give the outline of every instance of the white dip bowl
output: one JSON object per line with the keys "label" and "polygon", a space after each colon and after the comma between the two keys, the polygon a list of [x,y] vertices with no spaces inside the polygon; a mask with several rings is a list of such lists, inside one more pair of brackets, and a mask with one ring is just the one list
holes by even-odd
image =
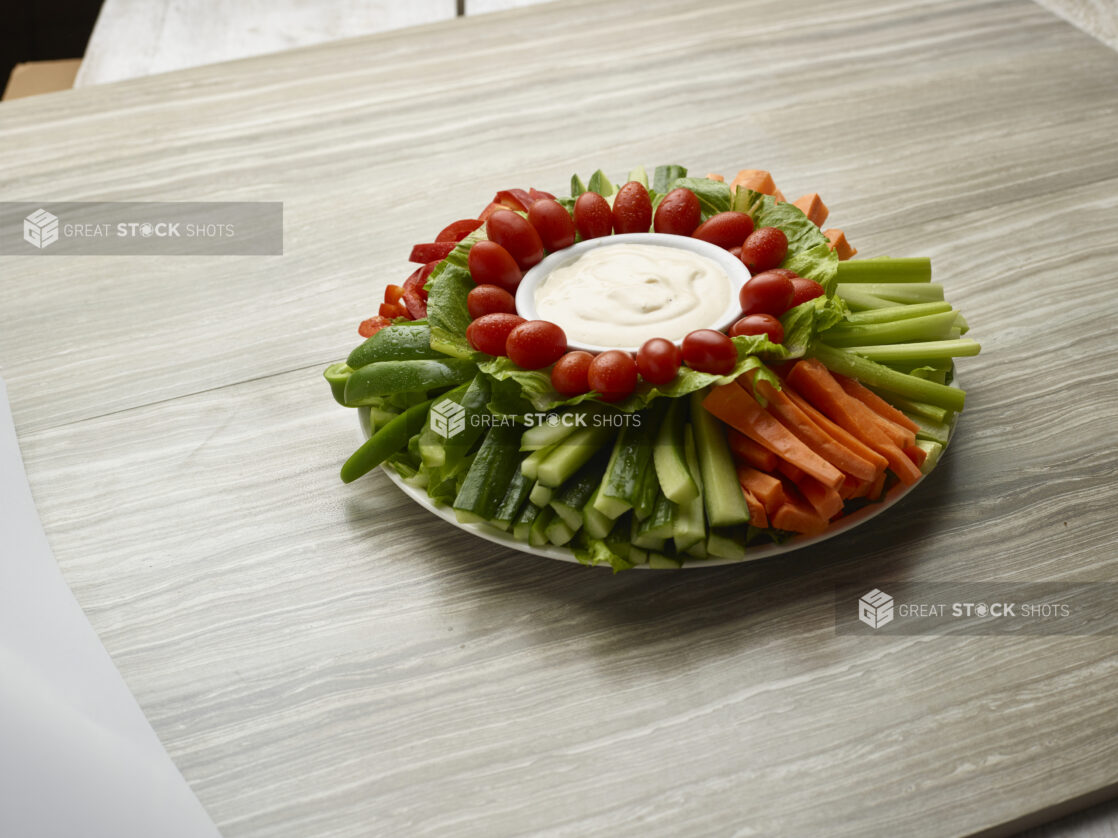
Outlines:
{"label": "white dip bowl", "polygon": [[[741,287],[750,277],[748,270],[741,261],[722,248],[699,239],[683,236],[654,233],[631,233],[606,236],[582,241],[549,255],[525,274],[518,287],[515,297],[517,313],[529,320],[543,319],[538,316],[536,301],[537,290],[551,272],[574,261],[587,252],[598,248],[624,244],[639,244],[673,248],[691,252],[712,260],[725,272],[730,284],[727,307],[715,321],[696,328],[708,328],[725,331],[741,316],[739,293]],[[640,346],[604,346],[568,340],[568,350],[584,350],[596,353],[617,349],[636,353]],[[661,336],[650,333],[644,339]]]}

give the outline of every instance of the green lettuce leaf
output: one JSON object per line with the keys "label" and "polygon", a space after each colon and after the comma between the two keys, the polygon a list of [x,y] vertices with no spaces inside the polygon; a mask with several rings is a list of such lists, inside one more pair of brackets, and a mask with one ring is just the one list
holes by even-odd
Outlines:
{"label": "green lettuce leaf", "polygon": [[[760,356],[770,360],[782,360],[790,357],[785,346],[772,344],[764,335],[732,338],[738,350],[738,361],[731,373],[721,376],[697,371],[684,366],[671,382],[658,386],[641,381],[631,397],[611,405],[616,409],[629,413],[642,409],[659,397],[678,398],[709,386],[729,383],[750,369],[763,369],[771,378],[770,382],[779,388],[779,381],[764,365]],[[479,362],[479,370],[492,379],[492,397],[489,408],[497,413],[510,414],[552,410],[558,407],[577,404],[595,397],[590,393],[566,399],[551,386],[550,370],[522,370],[506,357],[495,357]],[[519,401],[508,382],[514,383],[519,389]]]}
{"label": "green lettuce leaf", "polygon": [[425,286],[428,292],[427,307],[427,321],[431,330],[431,348],[451,356],[466,359],[474,358],[475,353],[466,340],[465,334],[470,322],[466,299],[469,292],[475,285],[467,268],[469,251],[476,242],[485,238],[484,226],[463,239],[446,258],[434,268]]}
{"label": "green lettuce leaf", "polygon": [[592,566],[608,564],[613,568],[614,572],[631,569],[634,565],[611,550],[605,542],[599,539],[580,537],[572,546],[572,551],[580,563]]}
{"label": "green lettuce leaf", "polygon": [[663,195],[670,190],[670,186],[674,181],[687,175],[687,167],[672,164],[657,166],[654,171],[653,180],[651,191]]}

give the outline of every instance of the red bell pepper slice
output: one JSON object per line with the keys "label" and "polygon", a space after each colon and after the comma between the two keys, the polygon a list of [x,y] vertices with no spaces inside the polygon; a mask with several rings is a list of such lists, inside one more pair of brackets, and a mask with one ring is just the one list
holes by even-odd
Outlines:
{"label": "red bell pepper slice", "polygon": [[368,338],[387,326],[391,325],[391,320],[382,316],[376,316],[365,320],[359,326],[359,334],[364,338]]}
{"label": "red bell pepper slice", "polygon": [[457,246],[455,242],[449,241],[438,242],[419,244],[414,246],[409,257],[409,261],[416,263],[426,263],[432,261],[439,261],[445,258]]}
{"label": "red bell pepper slice", "polygon": [[531,188],[528,193],[531,202],[533,203],[538,200],[545,199],[555,200],[555,196],[552,194],[545,191],[536,190],[535,188]]}
{"label": "red bell pepper slice", "polygon": [[406,309],[408,317],[413,320],[418,320],[426,318],[427,314],[427,305],[425,300],[417,289],[413,288],[404,292],[401,300]]}
{"label": "red bell pepper slice", "polygon": [[483,222],[478,219],[462,219],[453,222],[441,231],[435,239],[436,242],[453,242],[457,243],[478,228]]}

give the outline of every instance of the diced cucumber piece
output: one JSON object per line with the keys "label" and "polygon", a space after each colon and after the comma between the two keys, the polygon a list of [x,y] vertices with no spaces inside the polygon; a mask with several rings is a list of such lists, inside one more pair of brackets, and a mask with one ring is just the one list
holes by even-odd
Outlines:
{"label": "diced cucumber piece", "polygon": [[663,550],[665,545],[665,538],[656,536],[644,534],[640,533],[640,521],[634,514],[631,519],[630,539],[632,544],[637,547],[650,550]]}
{"label": "diced cucumber piece", "polygon": [[681,560],[671,557],[659,552],[650,552],[648,559],[649,567],[653,569],[680,569],[683,564]]}
{"label": "diced cucumber piece", "polygon": [[588,536],[595,538],[606,538],[614,523],[614,519],[612,519],[595,508],[595,504],[600,486],[595,488],[591,497],[582,509],[583,526]]}
{"label": "diced cucumber piece", "polygon": [[544,507],[549,505],[553,496],[553,489],[543,485],[537,481],[530,490],[529,499],[531,503],[537,506]]}
{"label": "diced cucumber piece", "polygon": [[517,517],[513,525],[513,534],[515,539],[522,542],[529,542],[530,530],[542,511],[541,507],[535,506],[529,502],[524,505]]}
{"label": "diced cucumber piece", "polygon": [[674,526],[677,515],[678,505],[669,499],[665,494],[661,493],[657,497],[651,514],[644,519],[639,521],[637,534],[664,539],[674,536]]}
{"label": "diced cucumber piece", "polygon": [[639,519],[644,520],[650,516],[654,508],[657,498],[660,494],[660,488],[655,469],[650,459],[649,466],[641,473],[636,494],[633,499],[633,513]]}
{"label": "diced cucumber piece", "polygon": [[687,418],[688,403],[682,398],[672,399],[658,431],[653,454],[656,475],[664,495],[676,504],[685,504],[699,495],[698,489],[685,461],[684,444],[684,429]]}
{"label": "diced cucumber piece", "polygon": [[639,426],[631,423],[622,427],[613,447],[608,465],[594,503],[595,509],[614,520],[632,507],[641,486],[643,473],[650,466],[652,454],[652,437],[649,430],[650,413],[646,411],[640,415],[642,420]]}
{"label": "diced cucumber piece", "polygon": [[692,427],[688,422],[684,429],[684,440],[685,462],[690,473],[696,476],[697,495],[691,500],[679,505],[674,525],[673,538],[677,552],[683,552],[697,543],[701,543],[705,540],[706,534],[704,507],[701,488],[701,480]]}
{"label": "diced cucumber piece", "polygon": [[[437,432],[429,420],[420,432],[418,444],[419,448],[419,455],[424,465],[430,468],[438,468],[446,465],[447,437]],[[470,386],[468,382],[448,392],[438,399],[438,404],[447,398],[460,405]],[[464,426],[459,433],[466,433],[468,429]]]}
{"label": "diced cucumber piece", "polygon": [[648,550],[634,546],[632,546],[627,557],[628,561],[634,565],[649,564],[649,555]]}
{"label": "diced cucumber piece", "polygon": [[580,429],[556,445],[537,467],[537,480],[545,486],[558,487],[572,477],[581,467],[598,453],[614,432],[612,428],[595,426]]}
{"label": "diced cucumber piece", "polygon": [[[587,463],[552,496],[551,505],[559,516],[575,531],[583,526],[583,509],[590,500],[600,483],[606,461],[602,451]],[[596,536],[591,533],[591,537],[603,538],[606,533]]]}
{"label": "diced cucumber piece", "polygon": [[520,429],[510,425],[498,425],[490,429],[471,464],[463,484],[452,504],[457,520],[462,523],[473,523],[493,518],[504,496],[519,461],[518,449]]}
{"label": "diced cucumber piece", "polygon": [[708,558],[709,556],[706,545],[706,539],[704,535],[704,539],[697,542],[685,551],[687,555],[695,558],[702,559]]}
{"label": "diced cucumber piece", "polygon": [[609,521],[613,526],[603,539],[608,548],[617,555],[623,558],[628,558],[632,549],[631,538],[631,522],[629,516],[624,515],[615,521]]}
{"label": "diced cucumber piece", "polygon": [[548,544],[547,529],[555,517],[554,511],[549,507],[543,507],[532,523],[528,535],[528,541],[530,545],[538,547]]}
{"label": "diced cucumber piece", "polygon": [[922,474],[928,474],[937,464],[944,450],[944,446],[937,442],[925,439],[917,439],[916,446],[925,451],[927,456],[921,467]]}
{"label": "diced cucumber piece", "polygon": [[647,188],[649,185],[647,173],[643,165],[639,165],[629,172],[628,181],[637,181]]}
{"label": "diced cucumber piece", "polygon": [[552,451],[556,449],[558,444],[557,443],[534,451],[521,461],[521,470],[524,476],[533,481],[537,480],[539,466],[543,461]]}
{"label": "diced cucumber piece", "polygon": [[444,458],[443,468],[449,472],[458,468],[486,430],[485,425],[479,418],[488,412],[487,404],[490,398],[490,388],[486,377],[477,376],[467,385],[464,393],[459,397],[454,395],[457,391],[453,390],[435,399],[434,404],[438,405],[448,398],[459,403],[465,410],[465,423],[462,430],[446,439],[444,443]]}
{"label": "diced cucumber piece", "polygon": [[703,408],[702,402],[708,391],[704,389],[691,394],[691,415],[703,489],[704,503],[708,520],[712,526],[730,526],[749,522],[749,516],[744,497],[721,422]]}
{"label": "diced cucumber piece", "polygon": [[730,529],[712,529],[708,535],[706,544],[707,552],[710,557],[729,559],[736,559],[743,558],[745,554],[745,549],[744,533],[742,528],[735,527]]}
{"label": "diced cucumber piece", "polygon": [[571,435],[578,428],[573,423],[562,421],[561,417],[569,414],[555,413],[550,415],[555,417],[554,424],[546,420],[526,429],[522,437],[521,446],[521,451],[535,451],[556,444]]}
{"label": "diced cucumber piece", "polygon": [[562,517],[556,515],[546,528],[545,533],[547,539],[552,545],[561,546],[568,543],[574,536],[576,529],[572,528]]}
{"label": "diced cucumber piece", "polygon": [[502,530],[508,530],[512,524],[520,510],[527,501],[533,483],[525,477],[517,467],[511,478],[504,496],[490,524]]}

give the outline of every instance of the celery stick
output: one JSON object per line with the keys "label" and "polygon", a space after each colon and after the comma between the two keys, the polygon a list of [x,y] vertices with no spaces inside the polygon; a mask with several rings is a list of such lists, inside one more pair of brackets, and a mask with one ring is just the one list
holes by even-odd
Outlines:
{"label": "celery stick", "polygon": [[[948,303],[944,301],[923,303],[894,305],[886,307],[856,312],[848,316],[845,322],[858,325],[865,324],[881,323],[952,311],[952,306]],[[958,320],[961,315],[956,312]]]}
{"label": "celery stick", "polygon": [[955,411],[963,410],[965,401],[965,391],[933,382],[900,372],[845,350],[833,348],[821,343],[813,345],[812,354],[831,370],[857,379],[866,385],[880,388],[913,399]]}
{"label": "celery stick", "polygon": [[840,262],[838,266],[838,280],[842,283],[911,283],[931,281],[931,265],[929,257],[917,258],[885,258],[856,260]]}
{"label": "celery stick", "polygon": [[962,337],[962,331],[959,327],[953,327],[949,329],[947,334],[944,338],[951,339],[957,339]]}
{"label": "celery stick", "polygon": [[862,345],[843,347],[851,352],[871,360],[882,362],[900,362],[932,360],[978,355],[980,350],[980,344],[973,340],[963,338],[959,339],[876,345]]}
{"label": "celery stick", "polygon": [[895,407],[905,412],[928,419],[935,422],[947,422],[952,413],[944,408],[911,399],[877,388],[870,388]]}
{"label": "celery stick", "polygon": [[895,303],[917,303],[939,301],[944,299],[943,285],[936,283],[845,283],[839,282],[836,287],[838,295],[846,299],[850,293],[862,292]]}
{"label": "celery stick", "polygon": [[961,312],[957,312],[957,316],[955,325],[960,329],[961,333],[965,335],[969,329],[969,325],[965,318]]}
{"label": "celery stick", "polygon": [[889,344],[939,340],[949,338],[955,322],[955,311],[949,311],[942,313],[882,323],[857,324],[853,325],[839,324],[826,333],[826,338],[829,345],[839,347],[873,344]]}
{"label": "celery stick", "polygon": [[863,291],[856,285],[849,285],[839,295],[852,310],[858,311],[894,307],[894,303]]}

